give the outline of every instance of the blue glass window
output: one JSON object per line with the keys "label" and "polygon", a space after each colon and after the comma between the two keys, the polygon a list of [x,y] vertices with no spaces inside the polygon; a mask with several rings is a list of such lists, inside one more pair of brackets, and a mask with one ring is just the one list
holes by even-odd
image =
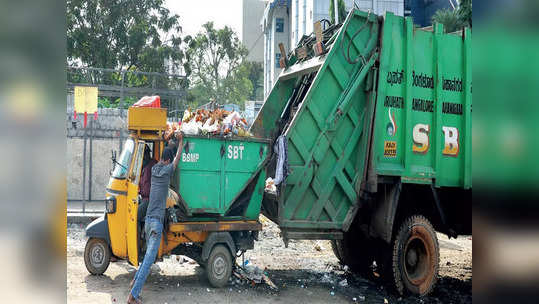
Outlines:
{"label": "blue glass window", "polygon": [[276,18],[276,32],[280,32],[280,33],[284,32],[284,18]]}
{"label": "blue glass window", "polygon": [[279,62],[281,58],[281,54],[280,53],[276,53],[275,56],[275,66],[276,68],[280,68],[280,66]]}

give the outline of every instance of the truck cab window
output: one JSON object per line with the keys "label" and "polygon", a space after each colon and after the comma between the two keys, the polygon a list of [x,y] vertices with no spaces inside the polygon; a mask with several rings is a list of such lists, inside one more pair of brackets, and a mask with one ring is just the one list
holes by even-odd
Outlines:
{"label": "truck cab window", "polygon": [[127,171],[129,167],[132,157],[135,143],[133,139],[127,139],[124,145],[124,147],[120,156],[117,160],[117,162],[114,167],[114,169],[112,173],[112,177],[117,178],[127,178]]}

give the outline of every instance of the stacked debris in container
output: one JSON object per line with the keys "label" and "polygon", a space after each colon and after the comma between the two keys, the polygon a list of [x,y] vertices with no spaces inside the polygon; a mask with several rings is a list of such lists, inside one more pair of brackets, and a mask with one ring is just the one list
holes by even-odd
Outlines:
{"label": "stacked debris in container", "polygon": [[174,126],[171,126],[172,133],[178,130],[187,135],[229,136],[249,137],[253,135],[248,130],[248,125],[246,121],[238,112],[234,111],[232,112],[221,109],[217,109],[212,111],[204,109],[199,109],[195,111],[187,109],[184,113],[181,123],[173,130]]}

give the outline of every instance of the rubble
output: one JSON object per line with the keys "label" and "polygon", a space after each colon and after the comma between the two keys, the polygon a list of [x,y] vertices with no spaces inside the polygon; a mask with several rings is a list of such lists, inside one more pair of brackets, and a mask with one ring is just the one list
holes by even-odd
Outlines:
{"label": "rubble", "polygon": [[[280,236],[281,232],[278,226],[262,215],[260,218],[263,228],[259,236],[259,241],[255,241],[255,248],[245,253],[246,267],[255,273],[261,272],[265,275],[259,283],[233,276],[226,290],[212,289],[207,293],[206,273],[196,265],[190,265],[191,259],[181,255],[175,255],[156,263],[160,268],[159,274],[154,273],[144,297],[152,298],[161,297],[159,303],[176,302],[173,297],[183,297],[193,302],[202,297],[209,302],[222,302],[224,294],[234,303],[264,302],[267,293],[276,294],[286,302],[294,302],[298,293],[312,299],[331,298],[328,302],[371,303],[383,303],[384,296],[391,303],[418,303],[418,297],[399,298],[374,282],[363,277],[352,273],[344,265],[340,265],[333,253],[329,241],[291,240],[287,249]],[[111,293],[118,302],[125,299],[121,286],[128,286],[136,269],[123,260],[111,264],[104,277],[89,276],[84,264],[83,255],[86,238],[84,229],[86,225],[68,223],[68,264],[67,275],[69,284],[68,295],[80,301],[88,297],[92,303],[98,303],[103,292]],[[424,298],[424,303],[440,303],[443,298],[444,302],[463,303],[471,303],[472,249],[470,240],[464,238],[457,240],[466,251],[441,247],[440,267],[441,279],[434,294]],[[112,278],[112,284],[104,283],[106,277]],[[349,286],[343,287],[339,284],[345,279]],[[315,249],[316,244],[321,244],[322,252]],[[451,261],[451,266],[445,266],[447,261]],[[270,287],[271,282],[275,285],[275,289]],[[179,263],[178,259],[188,262]],[[266,281],[265,276],[272,280]],[[228,288],[234,292],[228,293]]]}

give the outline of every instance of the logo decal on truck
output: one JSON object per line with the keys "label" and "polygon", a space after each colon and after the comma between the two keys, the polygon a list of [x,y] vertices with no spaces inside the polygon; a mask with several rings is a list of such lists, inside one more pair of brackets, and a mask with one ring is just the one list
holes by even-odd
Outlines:
{"label": "logo decal on truck", "polygon": [[182,162],[191,162],[195,163],[198,162],[199,158],[199,153],[182,153]]}
{"label": "logo decal on truck", "polygon": [[444,155],[453,156],[458,156],[459,150],[459,143],[458,145],[459,134],[458,129],[454,127],[449,127],[443,126],[442,128],[444,133],[445,141],[444,148],[442,152]]}
{"label": "logo decal on truck", "polygon": [[[413,144],[412,148],[413,152],[418,153],[424,154],[428,152],[429,146],[429,136],[430,130],[429,125],[425,124],[416,124],[413,128]],[[442,150],[442,154],[448,156],[458,156],[459,150],[459,133],[458,129],[454,127],[442,126],[442,130],[444,135],[444,149]],[[384,153],[385,156],[385,150]]]}
{"label": "logo decal on truck", "polygon": [[413,128],[413,142],[412,151],[416,153],[427,153],[429,148],[429,125],[425,124],[416,124]]}
{"label": "logo decal on truck", "polygon": [[387,132],[389,136],[393,136],[396,134],[397,128],[395,117],[395,116],[394,112],[392,116],[391,112],[391,108],[388,109],[388,114],[390,122],[387,126]]}
{"label": "logo decal on truck", "polygon": [[237,145],[229,145],[227,151],[228,151],[227,155],[228,159],[238,159],[242,160],[244,147],[243,145],[235,146]]}
{"label": "logo decal on truck", "polygon": [[396,157],[397,151],[397,145],[396,141],[384,141],[384,157],[388,157],[392,158]]}

